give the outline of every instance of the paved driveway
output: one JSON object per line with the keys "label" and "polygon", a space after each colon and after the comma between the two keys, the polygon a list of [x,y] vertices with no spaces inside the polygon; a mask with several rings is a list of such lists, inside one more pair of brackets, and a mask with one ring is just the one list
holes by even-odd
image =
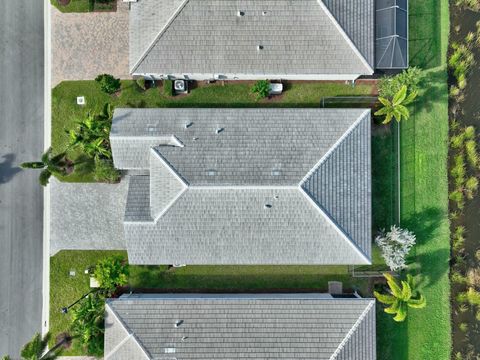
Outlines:
{"label": "paved driveway", "polygon": [[64,183],[51,179],[50,198],[51,203],[50,238],[50,254],[52,255],[61,250],[125,250],[125,245],[123,229],[123,221],[128,188],[128,177],[124,177],[119,184],[80,183]]}
{"label": "paved driveway", "polygon": [[0,356],[9,353],[13,359],[18,359],[21,346],[31,338],[34,333],[41,330],[42,300],[43,189],[38,183],[38,171],[22,171],[18,166],[20,162],[37,160],[43,149],[44,91],[44,29],[43,25],[44,2],[39,0],[3,0],[0,15],[0,113],[0,317]]}
{"label": "paved driveway", "polygon": [[108,73],[121,78],[129,78],[128,58],[129,54],[128,25],[128,5],[120,0],[117,5],[117,12],[76,13],[62,13],[53,6],[51,10],[52,34],[52,88],[64,80],[81,80],[94,79],[98,74]]}

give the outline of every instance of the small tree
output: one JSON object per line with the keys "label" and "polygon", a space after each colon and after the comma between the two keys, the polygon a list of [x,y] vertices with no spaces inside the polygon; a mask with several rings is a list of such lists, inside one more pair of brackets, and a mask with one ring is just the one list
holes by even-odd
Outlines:
{"label": "small tree", "polygon": [[400,322],[404,321],[407,315],[407,311],[408,307],[415,308],[424,308],[426,305],[426,298],[416,290],[414,285],[413,278],[410,274],[407,274],[407,281],[401,280],[400,284],[396,281],[392,275],[388,273],[384,273],[384,277],[386,278],[389,289],[389,294],[382,294],[374,290],[374,294],[378,301],[389,306],[384,309],[385,313],[394,315],[393,320]]}
{"label": "small tree", "polygon": [[120,79],[114,78],[112,75],[108,74],[101,74],[101,75],[96,76],[95,81],[99,83],[102,91],[108,94],[112,94],[116,92],[121,89],[121,84]]}
{"label": "small tree", "polygon": [[382,103],[383,107],[379,110],[375,112],[375,115],[380,116],[385,116],[383,123],[386,124],[390,122],[394,117],[397,122],[399,122],[403,119],[408,120],[410,116],[410,112],[406,106],[414,101],[418,94],[416,91],[411,92],[407,97],[407,86],[403,85],[398,92],[394,95],[393,99],[381,97],[379,97],[379,101]]}
{"label": "small tree", "polygon": [[382,252],[382,256],[389,267],[393,272],[401,269],[406,268],[406,257],[412,247],[415,245],[416,239],[415,235],[411,232],[393,225],[391,227],[389,232],[382,232],[375,240],[376,243],[380,248]]}
{"label": "small tree", "polygon": [[50,147],[41,157],[40,161],[34,162],[25,162],[19,165],[23,168],[28,169],[40,169],[42,170],[39,176],[39,181],[42,186],[46,186],[49,182],[49,180],[52,175],[56,175],[65,176],[73,170],[73,163],[67,159],[66,154],[62,153],[54,156],[52,154],[52,150]]}
{"label": "small tree", "polygon": [[96,294],[89,294],[84,300],[79,303],[77,307],[72,310],[72,322],[71,327],[74,334],[79,337],[80,341],[85,345],[87,352],[91,355],[101,355],[103,348],[104,320],[104,300]]}
{"label": "small tree", "polygon": [[264,80],[258,80],[251,89],[251,92],[257,94],[257,100],[259,100],[268,96],[270,91],[270,86],[268,81]]}
{"label": "small tree", "polygon": [[22,359],[27,360],[51,360],[56,359],[59,355],[61,351],[60,347],[56,347],[51,350],[47,352],[46,351],[50,338],[50,334],[48,333],[43,337],[38,333],[36,333],[31,340],[31,341],[24,345],[22,349],[20,354]]}
{"label": "small tree", "polygon": [[110,257],[100,261],[96,266],[94,271],[94,275],[95,279],[99,282],[101,288],[109,292],[113,292],[118,286],[122,286],[128,284],[129,267],[125,260],[119,257]]}
{"label": "small tree", "polygon": [[378,88],[379,96],[385,98],[393,98],[397,92],[401,89],[402,86],[407,86],[407,93],[418,92],[420,85],[424,78],[424,74],[421,69],[415,67],[411,67],[406,70],[402,71],[401,73],[394,76],[386,76],[379,79],[378,84]]}

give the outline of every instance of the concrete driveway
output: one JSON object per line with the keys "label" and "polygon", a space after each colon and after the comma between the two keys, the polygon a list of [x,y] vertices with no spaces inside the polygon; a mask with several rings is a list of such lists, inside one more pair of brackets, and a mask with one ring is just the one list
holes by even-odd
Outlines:
{"label": "concrete driveway", "polygon": [[117,12],[74,13],[62,13],[54,7],[51,7],[52,39],[52,88],[64,80],[92,80],[99,74],[108,73],[121,78],[129,78],[129,71],[128,58],[129,54],[128,15],[128,5],[119,0],[117,4]]}

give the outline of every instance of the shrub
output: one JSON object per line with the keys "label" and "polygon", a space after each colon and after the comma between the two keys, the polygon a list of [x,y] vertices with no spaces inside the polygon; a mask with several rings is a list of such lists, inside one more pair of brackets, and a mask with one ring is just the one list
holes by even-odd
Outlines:
{"label": "shrub", "polygon": [[476,168],[478,165],[478,155],[477,148],[475,140],[469,140],[465,142],[465,145],[466,157],[469,164],[472,168]]}
{"label": "shrub", "polygon": [[146,89],[145,84],[145,79],[144,77],[140,77],[136,79],[136,83],[139,88],[143,90],[145,90]]}
{"label": "shrub", "polygon": [[451,136],[450,142],[451,148],[456,149],[460,149],[463,147],[464,143],[464,135],[462,134],[459,134]]}
{"label": "shrub", "polygon": [[467,278],[466,276],[469,285],[473,287],[480,287],[480,269],[469,269],[467,273]]}
{"label": "shrub", "polygon": [[120,177],[120,172],[116,169],[115,169],[112,161],[108,159],[101,159],[97,157],[95,160],[95,168],[94,177],[96,181],[100,182],[115,183],[119,181]]}
{"label": "shrub", "polygon": [[455,0],[455,5],[461,8],[473,10],[471,11],[479,11],[480,9],[480,2],[477,0]]}
{"label": "shrub", "polygon": [[459,155],[454,156],[454,164],[451,170],[450,169],[450,174],[452,177],[454,181],[456,187],[459,188],[463,187],[463,185],[465,181],[466,172],[464,156],[461,154],[457,154]]}
{"label": "shrub", "polygon": [[471,287],[467,290],[466,297],[467,301],[472,305],[480,305],[480,293],[473,288]]}
{"label": "shrub", "polygon": [[475,257],[477,261],[480,261],[480,249],[478,250],[476,250],[475,255]]}
{"label": "shrub", "polygon": [[101,356],[103,351],[104,316],[104,300],[95,294],[90,294],[75,307],[72,310],[72,324],[71,326],[75,336],[79,338],[81,342],[86,348],[89,355]]}
{"label": "shrub", "polygon": [[467,278],[457,271],[452,271],[451,276],[451,281],[456,284],[463,285],[467,284]]}
{"label": "shrub", "polygon": [[464,313],[468,311],[469,309],[468,305],[466,304],[460,304],[458,308],[458,310],[460,313]]}
{"label": "shrub", "polygon": [[416,239],[415,235],[411,232],[393,225],[388,233],[383,232],[378,236],[376,237],[375,241],[382,251],[382,256],[389,267],[393,271],[406,268],[406,257],[411,248],[415,245]]}
{"label": "shrub", "polygon": [[395,76],[388,76],[381,78],[378,82],[378,88],[379,96],[386,98],[393,98],[398,91],[400,90],[403,85],[407,86],[407,93],[418,92],[420,83],[424,80],[424,75],[420,68],[412,67]]}
{"label": "shrub", "polygon": [[251,89],[251,92],[257,94],[257,100],[259,100],[268,96],[270,91],[270,86],[268,81],[264,80],[258,80]]}
{"label": "shrub", "polygon": [[173,80],[170,80],[166,79],[164,80],[163,81],[163,94],[166,96],[172,96],[174,95],[173,86]]}
{"label": "shrub", "polygon": [[449,199],[454,202],[459,209],[463,209],[465,204],[463,192],[459,190],[455,190],[449,194]]}
{"label": "shrub", "polygon": [[125,260],[119,257],[110,257],[100,261],[95,267],[94,274],[95,279],[99,282],[101,288],[109,292],[113,292],[118,286],[122,286],[128,284],[129,267]]}
{"label": "shrub", "polygon": [[466,323],[460,323],[459,326],[459,330],[463,332],[467,332],[468,330],[468,324]]}
{"label": "shrub", "polygon": [[474,194],[478,189],[478,180],[476,177],[472,176],[473,177],[468,178],[466,182],[465,183],[465,193],[466,197],[470,200],[473,199]]}
{"label": "shrub", "polygon": [[457,86],[453,85],[450,88],[450,92],[449,94],[450,96],[455,98],[456,97],[460,94],[460,90]]}
{"label": "shrub", "polygon": [[477,136],[475,135],[476,131],[474,126],[467,126],[464,130],[464,135],[465,139],[470,140],[472,140]]}
{"label": "shrub", "polygon": [[102,91],[108,94],[112,94],[116,92],[121,89],[121,84],[120,79],[115,79],[112,75],[108,74],[102,74],[98,76],[97,76],[95,80],[95,81],[99,83]]}
{"label": "shrub", "polygon": [[465,231],[465,227],[461,226],[457,226],[453,234],[452,248],[454,252],[459,252],[463,250],[464,246],[465,239],[464,236]]}

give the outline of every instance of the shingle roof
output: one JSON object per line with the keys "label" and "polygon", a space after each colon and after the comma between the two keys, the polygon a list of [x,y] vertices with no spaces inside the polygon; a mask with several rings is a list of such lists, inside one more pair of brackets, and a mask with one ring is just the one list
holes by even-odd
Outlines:
{"label": "shingle roof", "polygon": [[[136,295],[107,300],[106,311],[105,360],[124,359],[127,351],[130,360],[143,359],[165,359],[173,357],[178,360],[189,359],[257,359],[376,360],[375,339],[375,301],[371,299],[333,299],[329,294],[309,294],[193,295],[153,295]],[[121,323],[128,334],[121,334],[117,328]],[[111,336],[110,332],[121,335],[117,337]],[[175,328],[176,321],[182,322]]]}
{"label": "shingle roof", "polygon": [[[143,163],[150,158],[150,176],[132,177],[127,204],[124,228],[130,263],[139,264],[187,263],[192,264],[369,264],[371,246],[370,161],[370,111],[362,109],[115,109],[111,138],[131,136],[133,143],[138,143],[136,137],[143,139],[147,147],[142,151],[134,147],[136,159],[125,151],[114,151],[114,164]],[[149,137],[160,138],[174,137],[180,146],[165,145],[148,147]],[[116,154],[124,154],[128,160],[115,158]],[[112,140],[112,147],[120,146]]]}
{"label": "shingle roof", "polygon": [[[132,73],[182,74],[251,74],[255,75],[362,74],[373,74],[374,18],[373,0],[342,0],[338,5],[329,0],[246,0],[242,2],[223,0],[143,0],[131,4],[130,19],[130,67]],[[243,12],[244,16],[238,16],[239,11]],[[263,46],[262,50],[256,49],[259,45]]]}

